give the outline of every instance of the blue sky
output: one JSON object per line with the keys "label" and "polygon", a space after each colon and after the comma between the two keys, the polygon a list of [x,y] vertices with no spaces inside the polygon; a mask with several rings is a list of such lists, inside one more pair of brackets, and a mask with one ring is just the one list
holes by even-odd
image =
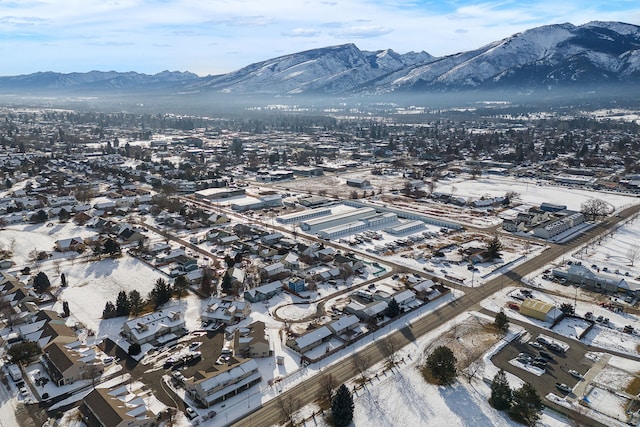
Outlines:
{"label": "blue sky", "polygon": [[423,50],[435,56],[445,55],[475,48],[536,26],[569,22],[577,25],[596,20],[640,24],[640,3],[636,0],[601,1],[579,0],[519,0],[473,1],[462,0],[440,1],[411,0],[53,0],[0,0],[0,52],[3,58],[0,75],[26,74],[39,71],[82,72],[93,70],[133,71],[155,73],[165,70],[189,70],[200,75],[226,73],[258,61],[303,50],[352,42],[364,50],[393,49],[400,53]]}

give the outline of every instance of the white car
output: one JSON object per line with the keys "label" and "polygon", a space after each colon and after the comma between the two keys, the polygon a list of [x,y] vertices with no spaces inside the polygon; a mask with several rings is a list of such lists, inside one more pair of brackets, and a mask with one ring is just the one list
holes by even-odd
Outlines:
{"label": "white car", "polygon": [[196,418],[198,415],[198,414],[194,409],[190,407],[186,407],[185,412],[187,418],[192,419]]}
{"label": "white car", "polygon": [[20,394],[23,398],[27,398],[29,396],[29,392],[26,387],[21,387],[19,390]]}

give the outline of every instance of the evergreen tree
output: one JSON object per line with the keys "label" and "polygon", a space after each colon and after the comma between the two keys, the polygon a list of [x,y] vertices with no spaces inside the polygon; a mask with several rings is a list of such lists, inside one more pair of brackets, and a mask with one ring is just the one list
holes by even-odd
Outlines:
{"label": "evergreen tree", "polygon": [[23,363],[27,364],[33,358],[41,353],[41,350],[36,342],[32,341],[26,341],[14,344],[6,351],[13,363]]}
{"label": "evergreen tree", "polygon": [[148,300],[153,304],[155,309],[156,309],[171,299],[171,291],[170,287],[167,283],[163,278],[159,278],[155,283],[154,288],[150,292],[148,296]]}
{"label": "evergreen tree", "polygon": [[535,426],[537,422],[540,418],[540,414],[543,408],[542,401],[535,388],[531,383],[526,382],[517,390],[513,391],[512,405],[508,412],[511,418],[527,426]]}
{"label": "evergreen tree", "polygon": [[229,271],[230,270],[227,270],[224,275],[222,281],[221,288],[222,286],[222,291],[226,293],[227,294],[231,293],[233,289],[232,277]]}
{"label": "evergreen tree", "polygon": [[67,301],[64,301],[63,304],[63,311],[64,317],[69,317],[70,313],[69,305]]}
{"label": "evergreen tree", "polygon": [[58,217],[60,222],[68,222],[71,216],[69,212],[63,208],[59,211],[59,213]]}
{"label": "evergreen tree", "polygon": [[103,310],[102,319],[107,319],[112,318],[116,316],[116,310],[115,306],[111,301],[107,301]]}
{"label": "evergreen tree", "polygon": [[352,394],[343,383],[336,392],[331,404],[331,411],[334,425],[338,427],[343,427],[348,425],[353,421],[354,404]]}
{"label": "evergreen tree", "polygon": [[126,291],[121,290],[118,295],[116,301],[116,316],[127,316],[130,311],[130,304],[127,295]]}
{"label": "evergreen tree", "polygon": [[135,288],[129,292],[128,298],[129,304],[129,311],[133,316],[137,316],[142,310],[144,306],[144,302],[142,298],[140,293]]}
{"label": "evergreen tree", "polygon": [[185,292],[189,284],[186,275],[180,275],[174,280],[173,293],[180,299]]}
{"label": "evergreen tree", "polygon": [[104,249],[104,253],[105,252],[111,255],[120,254],[121,250],[120,246],[114,239],[110,238],[105,241],[103,245]]}
{"label": "evergreen tree", "polygon": [[457,373],[456,366],[457,360],[452,351],[447,346],[438,346],[428,357],[426,363],[427,368],[430,370],[432,376],[442,385],[449,385],[455,380]]}
{"label": "evergreen tree", "polygon": [[512,391],[507,380],[504,370],[500,369],[493,379],[491,386],[491,395],[489,402],[495,409],[502,410],[508,409],[510,407],[512,398]]}
{"label": "evergreen tree", "polygon": [[566,315],[571,315],[575,314],[575,310],[574,306],[570,303],[562,303],[560,306],[560,311]]}
{"label": "evergreen tree", "polygon": [[202,279],[200,286],[200,291],[206,295],[210,295],[214,290],[212,285],[213,283],[213,277],[214,275],[212,269],[208,267],[203,268]]}
{"label": "evergreen tree", "polygon": [[399,305],[395,299],[396,298],[392,298],[387,307],[385,310],[385,315],[390,318],[394,318],[398,316],[400,313],[400,309]]}
{"label": "evergreen tree", "polygon": [[506,331],[508,329],[509,325],[509,321],[507,315],[502,311],[501,311],[497,313],[495,317],[494,324],[498,329],[502,331]]}
{"label": "evergreen tree", "polygon": [[501,256],[502,244],[498,238],[498,236],[494,236],[494,238],[489,242],[486,250],[489,257],[492,259],[500,258]]}
{"label": "evergreen tree", "polygon": [[39,272],[35,277],[33,281],[33,285],[36,290],[40,292],[41,292],[45,291],[49,289],[51,285],[48,276],[43,272]]}

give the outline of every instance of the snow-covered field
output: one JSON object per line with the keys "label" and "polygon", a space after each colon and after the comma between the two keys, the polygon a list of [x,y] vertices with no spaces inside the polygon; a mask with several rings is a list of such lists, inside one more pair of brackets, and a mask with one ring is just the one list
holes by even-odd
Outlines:
{"label": "snow-covered field", "polygon": [[[423,361],[422,355],[425,349],[442,334],[456,325],[469,320],[473,313],[466,313],[445,323],[441,327],[422,337],[399,352],[398,359],[404,358],[406,364],[400,364],[391,371],[384,372],[383,364],[377,365],[368,371],[372,381],[356,391],[354,395],[355,410],[353,424],[357,426],[373,426],[390,427],[415,425],[444,426],[515,426],[519,425],[489,405],[490,386],[479,377],[469,382],[462,377],[451,387],[441,387],[426,383],[419,371],[419,367]],[[307,418],[305,425],[325,427],[331,425],[321,416],[310,417],[318,409],[311,405],[300,412],[300,418]],[[567,419],[550,411],[544,411],[539,427],[565,426],[569,423]],[[490,357],[484,357],[483,377],[491,379],[498,370],[488,361]],[[518,387],[522,384],[516,378],[509,376],[512,387]],[[488,353],[495,352],[493,347]]]}

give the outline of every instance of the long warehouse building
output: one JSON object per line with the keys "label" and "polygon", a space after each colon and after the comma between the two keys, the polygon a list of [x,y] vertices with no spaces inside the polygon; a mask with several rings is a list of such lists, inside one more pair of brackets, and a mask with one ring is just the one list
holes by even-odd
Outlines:
{"label": "long warehouse building", "polygon": [[376,210],[373,208],[366,207],[368,208],[354,208],[351,210],[341,213],[333,215],[325,216],[319,218],[315,218],[300,222],[300,226],[301,230],[311,233],[316,233],[320,230],[338,226],[357,221],[364,218],[376,215]]}

